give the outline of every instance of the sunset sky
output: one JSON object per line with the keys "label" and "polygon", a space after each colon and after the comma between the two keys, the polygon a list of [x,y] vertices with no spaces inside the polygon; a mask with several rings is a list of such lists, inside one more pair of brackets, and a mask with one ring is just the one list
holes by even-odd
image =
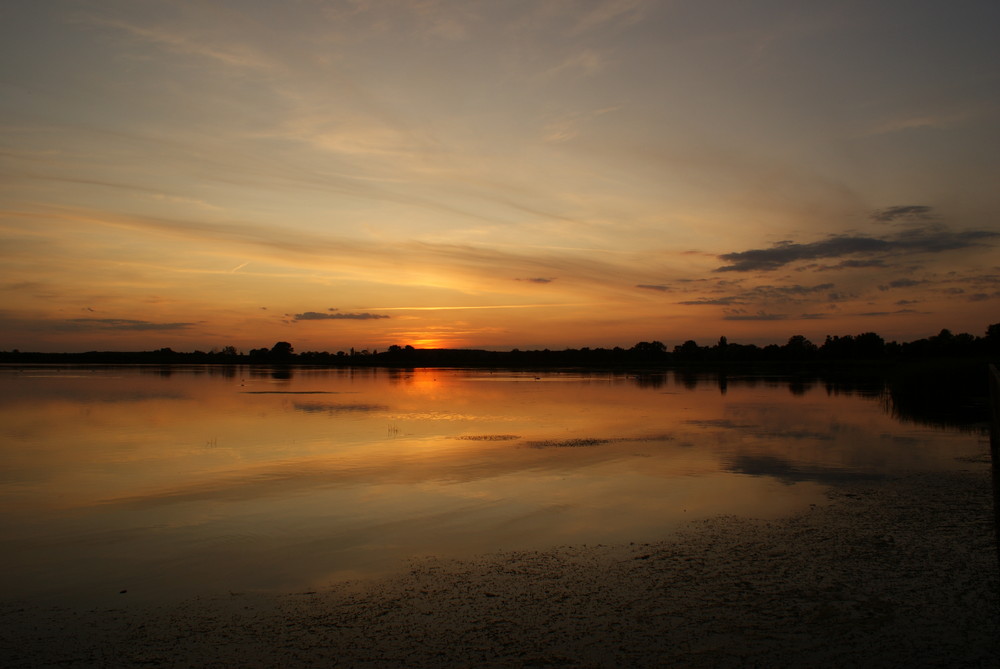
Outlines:
{"label": "sunset sky", "polygon": [[910,341],[946,329],[980,335],[1000,318],[1000,8],[995,0],[939,1],[375,0],[228,0],[15,0],[0,6],[0,348],[45,351],[253,348],[289,340],[297,351],[383,348],[391,344],[505,349],[630,346],[640,340],[760,343],[876,331],[889,340]]}

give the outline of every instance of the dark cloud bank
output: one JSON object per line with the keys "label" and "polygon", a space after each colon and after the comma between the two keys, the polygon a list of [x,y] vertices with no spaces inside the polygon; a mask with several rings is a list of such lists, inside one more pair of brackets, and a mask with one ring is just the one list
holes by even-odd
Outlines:
{"label": "dark cloud bank", "polygon": [[[938,253],[985,245],[989,241],[1000,237],[1000,233],[982,230],[972,230],[955,232],[939,227],[926,227],[908,230],[889,237],[861,236],[834,236],[821,241],[803,244],[790,241],[782,241],[766,249],[754,249],[720,255],[719,258],[729,264],[717,268],[715,272],[742,272],[775,270],[797,261],[842,258],[849,256],[887,256],[920,253]],[[883,262],[879,257],[860,260],[852,259],[830,268],[877,266]]]}
{"label": "dark cloud bank", "polygon": [[364,320],[387,319],[391,316],[383,314],[363,313],[318,312],[310,311],[297,314],[293,317],[295,321],[318,320]]}

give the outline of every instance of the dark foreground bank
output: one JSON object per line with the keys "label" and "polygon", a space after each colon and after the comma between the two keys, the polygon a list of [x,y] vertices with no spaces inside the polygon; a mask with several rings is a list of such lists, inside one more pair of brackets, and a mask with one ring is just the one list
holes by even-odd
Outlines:
{"label": "dark foreground bank", "polygon": [[4,602],[0,619],[0,656],[4,667],[83,666],[296,666],[737,667],[949,666],[992,667],[1000,665],[998,577],[988,456],[959,473],[909,476],[873,486],[841,489],[831,494],[830,504],[789,519],[767,522],[728,517],[696,523],[664,543],[615,546],[572,546],[544,552],[500,553],[469,561],[422,560],[394,579],[340,584],[323,591],[277,595],[229,594],[205,597],[177,604],[83,610],[34,608],[30,603]]}

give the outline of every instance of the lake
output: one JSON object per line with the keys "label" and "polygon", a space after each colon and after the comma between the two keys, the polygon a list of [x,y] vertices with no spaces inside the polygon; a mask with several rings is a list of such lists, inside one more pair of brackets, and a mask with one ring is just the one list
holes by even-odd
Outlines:
{"label": "lake", "polygon": [[842,385],[772,378],[688,374],[528,373],[506,371],[200,367],[10,367],[0,369],[0,585],[7,597],[95,603],[127,598],[157,600],[207,593],[315,589],[327,583],[394,572],[419,556],[467,557],[486,552],[663,539],[685,522],[722,514],[773,519],[823,503],[828,487],[919,472],[960,469],[985,451],[985,435],[897,419],[879,384]]}

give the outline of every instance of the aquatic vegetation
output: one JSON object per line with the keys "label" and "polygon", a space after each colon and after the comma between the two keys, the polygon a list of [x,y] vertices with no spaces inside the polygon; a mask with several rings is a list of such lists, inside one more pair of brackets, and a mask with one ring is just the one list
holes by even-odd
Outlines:
{"label": "aquatic vegetation", "polygon": [[613,443],[660,441],[668,441],[673,440],[673,436],[669,434],[660,434],[656,435],[633,437],[601,438],[579,438],[559,440],[539,440],[529,441],[524,444],[530,448],[569,448],[590,447]]}
{"label": "aquatic vegetation", "polygon": [[617,439],[585,438],[577,438],[579,439],[527,441],[526,445],[531,448],[567,448],[590,447],[614,442],[623,440]]}

